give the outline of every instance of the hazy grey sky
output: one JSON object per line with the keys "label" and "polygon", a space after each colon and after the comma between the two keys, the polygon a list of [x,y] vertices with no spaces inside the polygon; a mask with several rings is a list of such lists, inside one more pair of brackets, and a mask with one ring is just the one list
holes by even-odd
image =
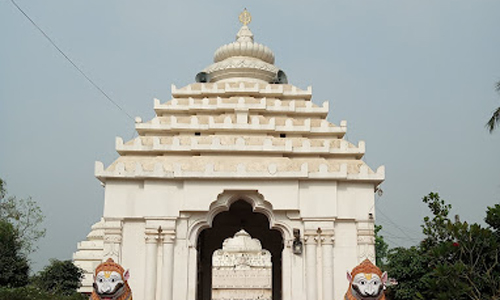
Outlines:
{"label": "hazy grey sky", "polygon": [[[471,222],[482,222],[487,207],[500,202],[500,130],[490,136],[484,126],[494,108],[500,106],[500,95],[494,91],[494,83],[500,80],[500,0],[446,0],[240,1],[170,1],[92,0],[82,1],[52,0],[38,1],[16,0],[26,13],[50,36],[69,57],[131,115],[148,120],[154,116],[153,98],[170,101],[170,83],[179,87],[193,82],[195,74],[211,63],[213,53],[220,45],[232,42],[239,28],[238,15],[246,6],[254,18],[250,26],[257,42],[267,45],[275,52],[277,65],[287,73],[289,82],[301,88],[313,85],[313,102],[331,101],[329,120],[337,124],[342,120],[348,120],[347,140],[356,143],[363,139],[367,144],[366,162],[374,169],[381,165],[386,165],[386,180],[382,186],[384,193],[376,202],[377,223],[384,225],[383,233],[393,246],[415,244],[420,237],[420,223],[427,210],[420,198],[434,190],[454,206],[452,212]],[[93,174],[94,161],[99,160],[108,165],[119,155],[114,151],[115,135],[128,140],[134,136],[134,124],[125,114],[110,103],[71,66],[8,0],[0,2],[0,177],[6,180],[9,193],[21,197],[31,196],[38,201],[46,216],[47,235],[39,244],[40,250],[32,256],[35,271],[47,264],[49,258],[68,259],[89,232],[91,225],[101,218],[103,207],[103,189]]]}

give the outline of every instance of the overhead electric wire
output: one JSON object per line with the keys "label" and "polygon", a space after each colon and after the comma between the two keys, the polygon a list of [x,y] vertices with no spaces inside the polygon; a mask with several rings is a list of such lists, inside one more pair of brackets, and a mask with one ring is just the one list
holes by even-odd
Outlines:
{"label": "overhead electric wire", "polygon": [[73,67],[77,69],[84,78],[89,82],[109,101],[113,104],[120,110],[128,117],[132,120],[135,119],[128,113],[106,93],[90,78],[65,54],[47,34],[34,22],[14,0],[11,0],[12,4],[39,30],[42,34],[58,51]]}
{"label": "overhead electric wire", "polygon": [[[388,225],[393,226],[399,230],[403,230],[406,232],[411,234],[412,239],[419,240],[420,240],[420,237],[421,233],[405,226],[395,224],[395,222],[383,215],[383,213],[379,214],[381,215],[376,215],[378,216],[377,219],[383,223]],[[380,209],[377,209],[378,212],[380,212]]]}
{"label": "overhead electric wire", "polygon": [[402,245],[397,242],[393,240],[391,239],[393,238],[384,237],[384,239],[390,242],[398,247],[403,248],[404,248]]}
{"label": "overhead electric wire", "polygon": [[388,230],[384,229],[383,236],[385,239],[387,236],[389,237],[400,240],[407,242],[413,242],[411,243],[419,242],[419,240],[413,239],[409,239],[409,238],[397,235]]}
{"label": "overhead electric wire", "polygon": [[400,231],[404,235],[409,239],[412,240],[418,240],[418,239],[411,237],[393,221],[379,209],[378,212],[387,220]]}

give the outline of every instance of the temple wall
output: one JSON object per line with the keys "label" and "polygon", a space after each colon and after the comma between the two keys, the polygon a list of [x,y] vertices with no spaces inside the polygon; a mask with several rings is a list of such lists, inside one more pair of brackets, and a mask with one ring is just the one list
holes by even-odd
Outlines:
{"label": "temple wall", "polygon": [[[254,180],[204,180],[174,181],[146,180],[141,182],[133,181],[109,180],[106,185],[104,219],[106,224],[103,255],[113,255],[123,266],[131,271],[130,285],[137,298],[147,300],[170,300],[162,296],[162,290],[169,286],[170,299],[193,299],[196,292],[196,239],[198,232],[194,229],[200,222],[208,226],[207,213],[224,192],[261,195],[265,201],[272,203],[272,221],[289,231],[284,238],[285,247],[283,251],[283,300],[301,299],[314,300],[325,300],[333,294],[335,299],[341,299],[347,287],[345,272],[367,257],[374,259],[373,221],[368,214],[373,211],[374,197],[372,184],[346,182],[285,180],[274,181]],[[291,231],[294,227],[300,230],[304,248],[302,255],[293,254],[291,246],[293,238]],[[168,277],[167,268],[175,275],[175,281]]]}
{"label": "temple wall", "polygon": [[140,183],[128,181],[109,180],[106,185],[104,217],[137,217],[148,216],[175,217],[179,215],[180,211],[206,211],[211,203],[217,199],[217,195],[226,190],[255,190],[265,196],[266,200],[272,203],[274,210],[301,210],[301,217],[326,217],[355,219],[362,219],[367,218],[369,212],[374,213],[373,184],[335,182],[327,181],[303,181],[295,180],[285,181],[213,180],[171,181],[161,181],[145,180]]}
{"label": "temple wall", "polygon": [[146,251],[146,247],[144,235],[145,229],[145,222],[142,220],[126,220],[123,224],[123,232],[122,253],[120,261],[123,267],[130,270],[130,276],[129,283],[135,296],[137,293],[141,294],[141,291],[144,284],[144,280],[146,272],[145,265]]}

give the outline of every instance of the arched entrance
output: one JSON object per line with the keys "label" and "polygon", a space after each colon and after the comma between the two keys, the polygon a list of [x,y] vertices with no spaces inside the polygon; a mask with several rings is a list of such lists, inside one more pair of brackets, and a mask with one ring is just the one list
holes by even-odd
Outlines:
{"label": "arched entrance", "polygon": [[254,238],[260,240],[263,249],[271,251],[273,268],[272,272],[273,276],[273,300],[282,300],[282,260],[283,240],[282,235],[278,230],[270,229],[269,221],[265,215],[253,212],[251,205],[243,200],[238,200],[231,205],[229,210],[218,214],[214,219],[211,227],[202,231],[198,237],[197,244],[198,261],[197,290],[197,300],[211,300],[212,260],[212,255],[215,250],[222,248],[223,240],[229,237],[233,237],[235,233],[242,229],[246,231]]}

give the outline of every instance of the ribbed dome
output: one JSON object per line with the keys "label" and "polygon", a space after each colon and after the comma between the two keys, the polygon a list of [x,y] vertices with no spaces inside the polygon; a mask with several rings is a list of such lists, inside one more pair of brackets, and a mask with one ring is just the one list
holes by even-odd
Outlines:
{"label": "ribbed dome", "polygon": [[274,64],[275,59],[274,54],[271,49],[266,46],[254,42],[253,35],[248,26],[243,24],[236,36],[236,41],[232,43],[224,45],[217,49],[214,55],[214,64],[210,65],[204,71],[210,76],[210,82],[225,81],[234,81],[243,80],[269,83],[274,81],[279,70]]}
{"label": "ribbed dome", "polygon": [[256,58],[264,61],[273,65],[275,60],[274,55],[270,48],[261,44],[254,43],[253,39],[253,35],[247,26],[243,26],[238,32],[236,42],[224,45],[217,49],[214,55],[214,62],[216,63],[221,61],[230,57],[239,56],[246,56]]}

